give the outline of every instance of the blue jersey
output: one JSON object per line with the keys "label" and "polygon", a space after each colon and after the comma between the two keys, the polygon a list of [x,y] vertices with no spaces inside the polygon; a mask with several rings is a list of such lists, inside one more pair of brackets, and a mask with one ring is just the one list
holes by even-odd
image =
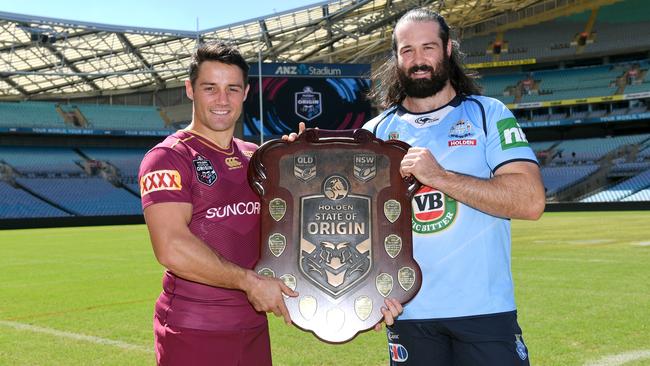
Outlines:
{"label": "blue jersey", "polygon": [[[421,290],[406,306],[399,319],[436,319],[491,314],[515,310],[513,283],[510,266],[510,219],[490,215],[466,205],[432,187],[423,186],[412,199],[412,221],[414,257],[422,269],[423,276]],[[442,167],[448,170],[479,178],[489,179],[500,166],[515,161],[529,161],[537,164],[536,158],[515,118],[505,105],[496,99],[481,96],[455,97],[449,104],[436,110],[424,113],[412,113],[399,106],[390,108],[363,126],[382,139],[399,139],[415,147],[423,147],[430,150]]]}

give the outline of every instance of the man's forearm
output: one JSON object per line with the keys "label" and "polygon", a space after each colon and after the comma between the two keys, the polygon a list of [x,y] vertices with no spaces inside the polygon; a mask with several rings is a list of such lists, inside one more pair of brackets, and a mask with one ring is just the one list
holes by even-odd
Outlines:
{"label": "man's forearm", "polygon": [[489,179],[483,179],[452,172],[446,172],[445,177],[436,181],[436,188],[460,202],[489,214],[500,217],[520,219],[537,219],[543,211],[544,201],[543,192],[539,192],[540,188],[538,183],[533,181],[531,177],[521,173],[508,173],[495,176]]}
{"label": "man's forearm", "polygon": [[192,281],[218,287],[237,289],[243,289],[247,270],[230,262],[211,249],[199,239],[190,233],[185,235],[170,238],[164,256],[158,256],[159,261],[172,272],[179,277]]}

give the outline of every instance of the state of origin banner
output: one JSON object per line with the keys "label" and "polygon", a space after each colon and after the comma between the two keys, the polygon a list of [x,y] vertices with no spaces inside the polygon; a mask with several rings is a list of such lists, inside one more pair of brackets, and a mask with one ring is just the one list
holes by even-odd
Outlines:
{"label": "state of origin banner", "polygon": [[[262,89],[263,135],[265,140],[278,137],[298,130],[298,122],[305,122],[307,127],[332,130],[360,128],[371,116],[371,105],[366,96],[370,86],[370,64],[306,64],[262,63]],[[258,140],[261,130],[258,65],[252,63],[249,75],[250,90],[244,105],[243,124],[243,134],[245,139]]]}

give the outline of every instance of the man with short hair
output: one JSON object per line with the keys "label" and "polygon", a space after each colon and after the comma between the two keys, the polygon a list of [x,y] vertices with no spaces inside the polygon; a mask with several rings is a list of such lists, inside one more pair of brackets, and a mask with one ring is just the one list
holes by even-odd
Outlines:
{"label": "man with short hair", "polygon": [[397,23],[393,35],[393,54],[376,75],[372,96],[387,110],[363,126],[383,139],[399,139],[412,145],[401,162],[400,171],[403,176],[413,175],[423,186],[413,197],[413,235],[414,257],[422,269],[422,287],[387,332],[391,365],[453,365],[480,366],[529,365],[528,353],[517,319],[510,263],[510,218],[537,220],[544,211],[545,196],[537,161],[512,113],[498,100],[482,96],[474,80],[461,67],[457,42],[451,41],[449,27],[440,15],[424,8],[408,11]]}
{"label": "man with short hair", "polygon": [[201,44],[194,53],[190,68],[190,80],[185,80],[186,94],[193,103],[193,119],[187,127],[171,135],[147,153],[140,167],[140,183],[143,209],[156,258],[166,269],[163,280],[163,290],[155,305],[154,324],[156,356],[159,365],[272,365],[266,312],[272,312],[290,324],[291,320],[282,295],[293,296],[298,295],[278,279],[261,276],[252,270],[260,254],[260,201],[247,182],[247,167],[256,145],[233,138],[234,129],[248,91],[248,65],[236,49],[222,43]]}

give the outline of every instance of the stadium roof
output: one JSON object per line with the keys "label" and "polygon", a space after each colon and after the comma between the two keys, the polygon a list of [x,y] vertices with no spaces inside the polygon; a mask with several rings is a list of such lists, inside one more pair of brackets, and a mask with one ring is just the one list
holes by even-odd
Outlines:
{"label": "stadium roof", "polygon": [[341,0],[322,2],[281,13],[197,32],[117,26],[0,12],[0,99],[13,100],[77,97],[160,89],[179,86],[185,78],[190,55],[198,41],[224,40],[236,43],[248,62],[257,62],[261,54],[262,62],[307,62],[348,63],[365,62],[385,53],[390,47],[390,37],[395,21],[411,8],[424,6],[440,12],[454,29],[474,33],[497,29],[504,24],[522,22],[569,8],[583,8],[613,1],[555,0]]}

